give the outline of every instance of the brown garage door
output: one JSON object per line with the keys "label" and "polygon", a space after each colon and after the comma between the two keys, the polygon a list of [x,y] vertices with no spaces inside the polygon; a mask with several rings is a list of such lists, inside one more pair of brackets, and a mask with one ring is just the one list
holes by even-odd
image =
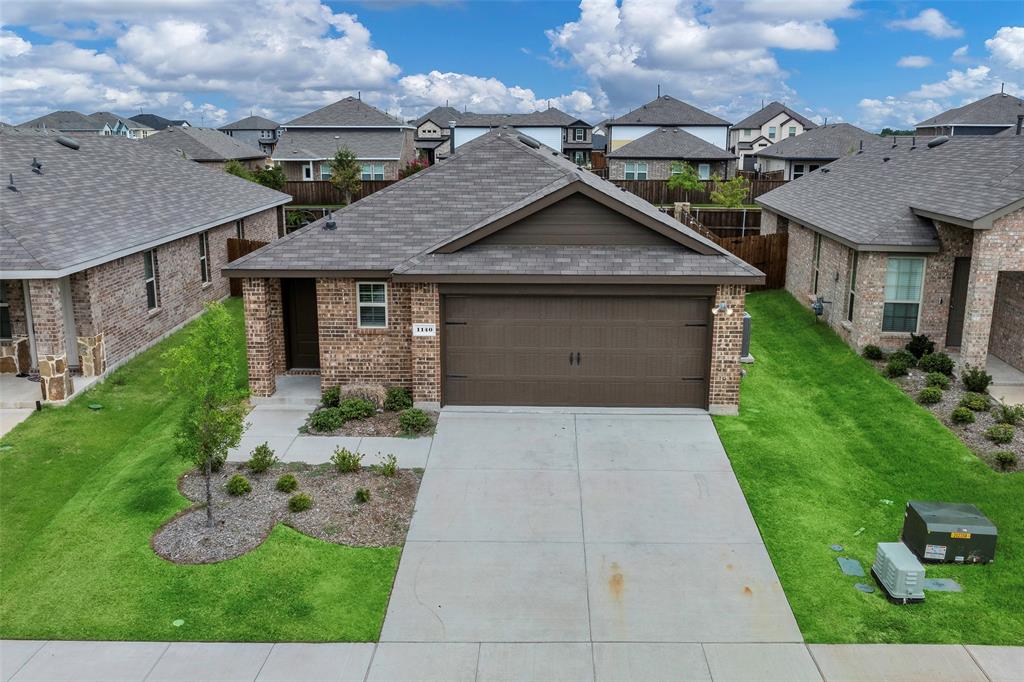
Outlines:
{"label": "brown garage door", "polygon": [[710,300],[704,297],[640,296],[445,295],[444,378],[445,403],[455,405],[521,405],[687,407],[706,407]]}

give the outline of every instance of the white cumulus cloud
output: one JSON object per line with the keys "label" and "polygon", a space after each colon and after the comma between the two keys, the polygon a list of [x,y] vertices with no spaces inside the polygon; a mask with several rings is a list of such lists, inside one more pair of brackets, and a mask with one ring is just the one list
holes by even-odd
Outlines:
{"label": "white cumulus cloud", "polygon": [[905,68],[922,68],[930,65],[934,62],[930,57],[918,55],[909,55],[901,58],[897,61],[897,66]]}
{"label": "white cumulus cloud", "polygon": [[935,38],[946,38],[959,37],[963,35],[963,29],[955,26],[938,10],[933,8],[928,8],[921,11],[916,17],[888,22],[888,26],[893,29],[902,29],[923,32]]}
{"label": "white cumulus cloud", "polygon": [[1017,26],[1011,27],[1007,26],[999,29],[993,38],[986,40],[985,44],[991,54],[994,61],[1000,64],[1013,69],[1024,69],[1024,26]]}

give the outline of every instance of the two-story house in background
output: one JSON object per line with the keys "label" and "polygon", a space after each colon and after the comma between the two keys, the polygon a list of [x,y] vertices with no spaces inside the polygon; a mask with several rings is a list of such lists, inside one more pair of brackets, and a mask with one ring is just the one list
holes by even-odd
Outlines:
{"label": "two-story house in background", "polygon": [[1024,114],[1024,101],[1020,98],[1000,92],[959,107],[948,110],[916,124],[916,133],[921,136],[947,135],[952,136],[1001,134],[1013,129]]}
{"label": "two-story house in background", "polygon": [[268,156],[273,154],[278,138],[279,123],[261,116],[252,115],[217,128],[223,133],[235,139],[258,149]]}
{"label": "two-story house in background", "polygon": [[456,127],[452,132],[452,145],[453,149],[485,134],[495,128],[510,127],[552,149],[562,151],[577,165],[586,166],[590,164],[592,145],[592,125],[554,107],[545,110],[528,113],[514,113],[480,114],[465,112],[456,120]]}
{"label": "two-story house in background", "polygon": [[414,142],[417,152],[430,165],[450,154],[452,150],[451,143],[451,133],[453,124],[457,124],[466,113],[449,106],[438,106],[412,122],[415,127]]}
{"label": "two-story house in background", "polygon": [[778,101],[773,101],[748,117],[733,125],[729,133],[729,150],[738,156],[738,168],[747,171],[755,171],[755,154],[760,151],[781,140],[796,136],[816,127],[813,122]]}
{"label": "two-story house in background", "polygon": [[607,135],[607,152],[612,152],[621,147],[661,128],[676,127],[723,150],[727,149],[729,122],[716,116],[668,95],[660,95],[658,98],[606,123],[605,128]]}

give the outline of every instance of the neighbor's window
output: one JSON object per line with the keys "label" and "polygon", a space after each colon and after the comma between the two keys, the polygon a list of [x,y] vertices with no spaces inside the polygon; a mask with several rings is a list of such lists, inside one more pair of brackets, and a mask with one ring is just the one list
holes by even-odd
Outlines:
{"label": "neighbor's window", "polygon": [[5,339],[12,339],[12,331],[9,304],[7,296],[7,282],[0,279],[0,338]]}
{"label": "neighbor's window", "polygon": [[710,180],[710,164],[703,163],[698,165],[698,175],[701,180]]}
{"label": "neighbor's window", "polygon": [[273,138],[274,134],[274,130],[267,130],[265,129],[260,131],[260,136],[265,139],[269,139]]}
{"label": "neighbor's window", "polygon": [[882,328],[882,332],[916,332],[922,292],[925,259],[918,257],[889,257],[887,265],[885,295]]}
{"label": "neighbor's window", "polygon": [[819,233],[815,233],[814,238],[813,272],[813,293],[818,294],[820,267],[820,263],[822,243],[822,238]]}
{"label": "neighbor's window", "polygon": [[380,180],[384,180],[384,164],[380,162],[375,163],[364,163],[361,167],[361,180],[365,181]]}
{"label": "neighbor's window", "polygon": [[774,126],[770,126],[772,127],[769,127],[768,138],[774,140],[776,137],[776,132],[777,128]]}
{"label": "neighbor's window", "polygon": [[312,180],[312,163],[308,163],[310,164],[303,165],[303,180]]}
{"label": "neighbor's window", "polygon": [[245,239],[245,231],[244,218],[235,221],[236,234],[237,238],[241,239]]}
{"label": "neighbor's window", "polygon": [[574,163],[578,165],[584,165],[587,163],[586,154],[584,151],[576,150],[574,153]]}
{"label": "neighbor's window", "polygon": [[796,179],[800,177],[805,174],[805,164],[793,164],[792,178]]}
{"label": "neighbor's window", "polygon": [[795,131],[797,130],[795,126],[790,126],[789,129],[789,137],[791,137],[796,136],[797,132]]}
{"label": "neighbor's window", "polygon": [[855,300],[856,302],[856,285],[858,265],[859,255],[858,251],[851,251],[849,291],[847,303],[847,320],[853,323]]}
{"label": "neighbor's window", "polygon": [[361,282],[357,284],[358,304],[358,326],[365,328],[383,328],[387,326],[387,299],[386,284],[382,282]]}
{"label": "neighbor's window", "polygon": [[585,141],[586,137],[586,130],[583,128],[574,128],[573,131],[573,137],[574,141],[578,142]]}
{"label": "neighbor's window", "polygon": [[209,245],[208,232],[204,232],[198,235],[199,243],[199,258],[201,282],[205,284],[210,282],[209,253]]}
{"label": "neighbor's window", "polygon": [[321,180],[330,180],[332,176],[332,172],[331,167],[329,163],[319,163],[320,177]]}
{"label": "neighbor's window", "polygon": [[646,180],[648,172],[648,164],[645,162],[627,162],[625,165],[625,180]]}
{"label": "neighbor's window", "polygon": [[742,129],[742,134],[744,138],[746,138],[750,137],[751,131],[751,129]]}
{"label": "neighbor's window", "polygon": [[154,310],[158,308],[160,303],[159,296],[159,268],[156,249],[143,252],[144,265],[145,285],[147,300],[147,306],[149,310]]}

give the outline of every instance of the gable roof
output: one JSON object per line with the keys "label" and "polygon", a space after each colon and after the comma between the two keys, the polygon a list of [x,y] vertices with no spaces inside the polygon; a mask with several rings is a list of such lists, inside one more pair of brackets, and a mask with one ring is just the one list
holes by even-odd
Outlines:
{"label": "gable roof", "polygon": [[17,127],[28,128],[44,128],[68,132],[97,132],[103,129],[105,123],[76,111],[64,110],[49,113],[21,124]]}
{"label": "gable roof", "polygon": [[236,121],[219,127],[218,130],[275,130],[281,125],[280,124],[263,116],[252,115]]}
{"label": "gable roof", "polygon": [[761,109],[731,126],[735,129],[740,128],[759,128],[780,114],[785,114],[800,123],[806,130],[816,127],[814,123],[805,117],[778,101],[773,101]]}
{"label": "gable roof", "polygon": [[925,127],[945,125],[1016,125],[1017,116],[1024,113],[1024,100],[1014,96],[1002,93],[996,93],[960,107],[951,109],[918,123],[916,127]]}
{"label": "gable roof", "polygon": [[701,160],[730,160],[736,158],[734,154],[726,151],[694,135],[676,127],[661,127],[606,154],[608,158],[692,159]]}
{"label": "gable roof", "polygon": [[111,129],[115,128],[118,122],[122,123],[126,127],[133,130],[153,130],[148,126],[126,117],[122,117],[111,112],[93,112],[89,117],[104,124],[108,125]]}
{"label": "gable roof", "polygon": [[784,138],[767,147],[756,152],[756,156],[786,159],[804,159],[815,160],[836,159],[859,150],[862,141],[865,147],[876,146],[892,146],[891,138],[884,138],[847,123],[838,123],[819,126],[796,136]]}
{"label": "gable roof", "polygon": [[495,128],[503,126],[524,127],[565,127],[577,123],[588,126],[589,124],[556,108],[547,109],[526,113],[501,113],[487,114],[465,113],[457,121],[460,126],[467,127],[486,127]]}
{"label": "gable roof", "polygon": [[171,126],[182,126],[187,127],[191,125],[188,121],[183,119],[173,120],[151,113],[132,115],[131,120],[141,123],[155,130],[162,130]]}
{"label": "gable roof", "polygon": [[[0,278],[59,277],[198,232],[289,201],[292,197],[215,169],[211,169],[135,141],[119,137],[92,135],[80,136],[78,151],[59,143],[57,132],[0,130],[0,172],[5,178],[13,174],[18,191],[4,190],[0,197]],[[42,163],[42,174],[31,172],[33,158]]]}
{"label": "gable roof", "polygon": [[354,97],[348,97],[282,124],[286,127],[299,127],[303,126],[318,127],[410,127],[402,121]]}
{"label": "gable roof", "polygon": [[730,126],[729,122],[716,116],[668,95],[663,95],[617,118],[608,121],[607,125],[695,126],[701,125],[720,126]]}
{"label": "gable roof", "polygon": [[244,160],[266,158],[266,153],[249,144],[240,141],[216,129],[210,128],[173,126],[141,139],[140,144],[180,155],[194,161],[215,161]]}
{"label": "gable roof", "polygon": [[938,245],[936,231],[930,218],[981,229],[990,226],[993,216],[1024,204],[1024,137],[965,136],[952,138],[932,148],[924,144],[914,147],[907,144],[895,147],[874,146],[839,160],[757,198],[757,203],[809,227],[834,236],[844,242],[863,250],[903,250],[934,251]]}
{"label": "gable roof", "polygon": [[443,128],[448,127],[449,122],[453,120],[457,122],[466,114],[453,107],[445,106],[439,106],[432,109],[425,114],[414,121],[414,125],[418,128],[428,121],[431,121]]}
{"label": "gable roof", "polygon": [[281,134],[271,158],[276,161],[307,161],[333,158],[339,148],[348,148],[360,160],[400,160],[406,132],[397,128],[361,129],[285,129]]}
{"label": "gable roof", "polygon": [[[461,146],[451,157],[333,213],[336,230],[324,229],[326,217],[230,264],[224,271],[243,276],[304,276],[323,275],[427,277],[446,269],[456,277],[538,275],[553,277],[617,276],[619,270],[635,269],[643,277],[670,276],[717,277],[752,283],[763,277],[760,272],[632,194],[576,166],[555,151],[528,141],[511,129],[504,128],[485,134]],[[611,207],[639,223],[670,236],[679,246],[636,247],[625,264],[616,247],[589,247],[557,246],[539,248],[490,244],[482,238],[573,193],[582,193]],[[665,248],[679,252],[674,258],[666,255]]]}

